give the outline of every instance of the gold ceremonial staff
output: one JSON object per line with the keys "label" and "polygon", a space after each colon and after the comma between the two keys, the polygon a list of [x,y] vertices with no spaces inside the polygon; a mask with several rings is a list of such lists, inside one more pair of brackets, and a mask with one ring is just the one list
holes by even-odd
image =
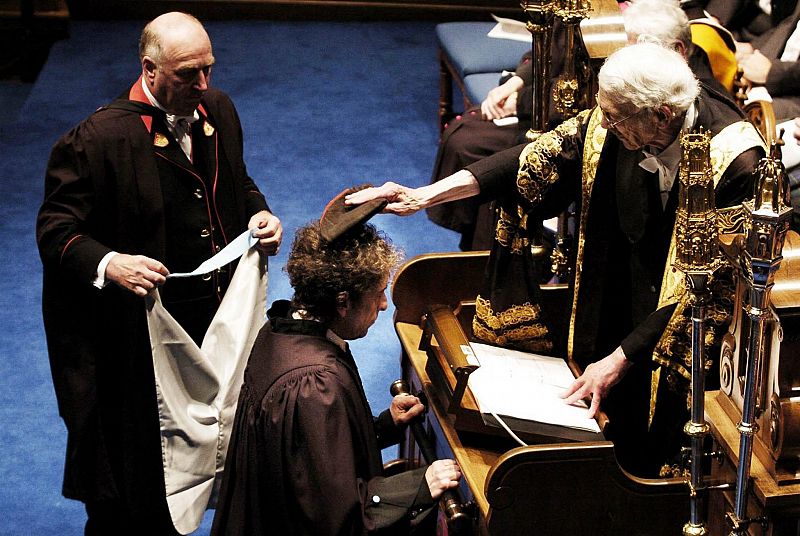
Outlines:
{"label": "gold ceremonial staff", "polygon": [[680,186],[678,208],[676,216],[676,260],[673,266],[683,273],[689,290],[692,311],[691,364],[691,407],[690,420],[684,427],[684,431],[691,439],[690,475],[688,483],[690,490],[690,521],[683,526],[683,536],[700,536],[708,533],[702,518],[702,477],[703,443],[710,427],[704,420],[705,361],[704,352],[705,330],[705,306],[710,302],[711,296],[708,284],[714,273],[722,264],[719,248],[714,193],[714,184],[710,158],[710,135],[701,128],[699,132],[689,132],[682,134],[680,141],[682,152],[679,174]]}

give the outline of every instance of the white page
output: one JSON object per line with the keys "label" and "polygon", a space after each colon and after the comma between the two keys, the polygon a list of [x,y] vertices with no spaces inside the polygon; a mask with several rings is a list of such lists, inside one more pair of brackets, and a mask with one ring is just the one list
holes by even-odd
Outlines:
{"label": "white page", "polygon": [[582,402],[578,405],[567,405],[560,396],[573,382],[574,377],[565,360],[476,343],[471,343],[472,349],[481,366],[469,376],[469,385],[482,413],[494,413],[520,419],[570,427],[599,433],[600,429],[595,420],[588,417],[588,408]]}
{"label": "white page", "polygon": [[532,36],[525,23],[512,19],[499,17],[491,15],[498,23],[488,32],[487,36],[491,38],[495,38],[512,40],[530,43],[532,42]]}

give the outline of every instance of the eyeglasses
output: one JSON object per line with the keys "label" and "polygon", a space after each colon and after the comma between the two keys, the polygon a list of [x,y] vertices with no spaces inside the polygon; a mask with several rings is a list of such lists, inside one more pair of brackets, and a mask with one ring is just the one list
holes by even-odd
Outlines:
{"label": "eyeglasses", "polygon": [[603,111],[599,104],[598,94],[595,94],[595,101],[603,114],[609,129],[611,130],[615,129],[620,124],[644,111],[644,108],[640,109],[637,111],[616,121],[612,121],[607,113]]}
{"label": "eyeglasses", "polygon": [[642,112],[645,109],[641,109],[620,119],[616,121],[611,121],[607,114],[601,108],[601,112],[602,112],[606,120],[609,130],[615,130],[618,125]]}

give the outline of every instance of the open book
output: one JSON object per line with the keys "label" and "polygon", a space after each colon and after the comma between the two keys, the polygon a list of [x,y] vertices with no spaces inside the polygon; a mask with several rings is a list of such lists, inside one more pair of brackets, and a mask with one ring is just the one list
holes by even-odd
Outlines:
{"label": "open book", "polygon": [[578,441],[598,441],[604,438],[596,421],[588,417],[588,408],[582,401],[576,405],[567,405],[560,395],[573,383],[574,377],[566,362],[562,359],[533,354],[476,343],[470,343],[479,368],[470,374],[468,386],[477,402],[486,425],[499,426],[492,414],[500,416],[512,430]]}

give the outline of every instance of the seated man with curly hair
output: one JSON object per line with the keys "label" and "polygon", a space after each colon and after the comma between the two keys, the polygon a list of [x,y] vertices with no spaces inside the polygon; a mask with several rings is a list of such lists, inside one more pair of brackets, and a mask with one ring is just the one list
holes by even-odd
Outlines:
{"label": "seated man with curly hair", "polygon": [[317,221],[298,230],[286,268],[295,294],[292,301],[276,301],[268,313],[269,319],[254,343],[241,392],[213,532],[216,536],[272,534],[295,535],[416,534],[435,528],[435,500],[447,489],[457,486],[461,471],[453,460],[439,460],[428,466],[384,478],[380,449],[400,441],[404,425],[425,409],[414,395],[397,395],[389,408],[374,419],[364,392],[357,366],[345,340],[362,338],[387,306],[386,289],[390,274],[399,262],[400,253],[370,224],[359,223],[339,237],[329,240]]}

